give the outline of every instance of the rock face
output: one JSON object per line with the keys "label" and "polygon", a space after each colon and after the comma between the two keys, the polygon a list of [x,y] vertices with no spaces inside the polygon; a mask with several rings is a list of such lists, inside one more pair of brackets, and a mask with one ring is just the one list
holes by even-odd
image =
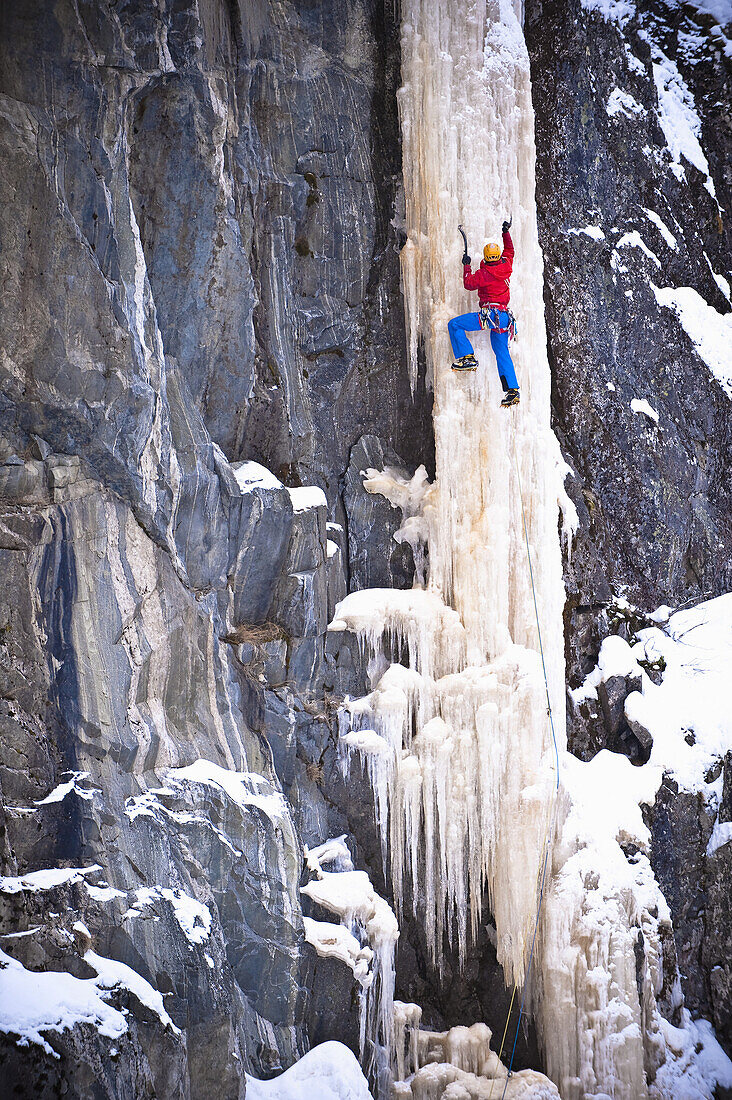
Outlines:
{"label": "rock face", "polygon": [[[403,518],[385,499],[364,492],[361,471],[369,466],[434,467],[430,394],[408,382],[399,269],[401,162],[396,99],[400,62],[396,14],[379,0],[162,0],[159,4],[36,0],[6,6],[0,38],[0,329],[0,739],[0,978],[11,963],[92,981],[89,950],[145,980],[104,990],[109,1009],[126,1010],[126,1030],[114,1040],[86,1017],[23,1048],[14,1032],[0,1032],[3,1079],[18,1096],[243,1098],[245,1070],[267,1077],[325,1038],[359,1045],[358,989],[348,968],[315,955],[304,939],[301,903],[303,848],[346,832],[356,862],[387,897],[368,775],[342,777],[337,738],[337,704],[368,691],[367,670],[352,634],[326,629],[346,590],[413,583],[412,552],[392,539]],[[566,654],[572,687],[592,668],[602,637],[643,626],[615,597],[647,609],[732,588],[729,403],[670,308],[659,304],[653,287],[689,285],[722,312],[730,242],[732,191],[728,67],[707,18],[658,6],[621,28],[563,0],[526,6],[537,114],[539,219],[547,263],[545,289],[557,433],[575,476],[566,483],[581,516],[578,540],[567,574]],[[730,844],[706,853],[713,822],[698,802],[664,786],[650,814],[654,868],[671,905],[687,1003],[712,1019],[730,1051]],[[426,1021],[440,1027],[486,1018],[500,1032],[507,1000],[487,927],[464,974],[448,958],[445,980],[429,969],[418,923],[404,920],[397,991],[424,1004]],[[696,99],[720,212],[699,168],[675,168],[655,115],[654,48],[674,60]],[[628,752],[621,705],[634,683],[607,683],[597,711],[572,717],[572,746],[586,759],[605,746]],[[533,1033],[518,1043],[521,1064],[540,1064]],[[728,760],[719,822],[732,821]],[[251,462],[266,466],[270,478],[245,477]],[[658,417],[630,410],[632,399],[646,401]],[[59,881],[31,877],[47,869],[66,869]],[[158,993],[171,1022],[149,1004]]]}
{"label": "rock face", "polygon": [[[721,314],[730,310],[720,275],[728,279],[732,228],[720,211],[730,206],[729,60],[720,52],[706,16],[659,2],[644,7],[644,15],[610,22],[577,0],[548,4],[527,4],[526,20],[537,120],[537,196],[540,237],[545,253],[545,302],[554,381],[553,404],[556,431],[575,476],[566,483],[581,517],[580,537],[568,575],[567,634],[569,680],[573,686],[588,672],[598,648],[597,615],[613,595],[622,594],[633,604],[650,609],[662,603],[677,604],[729,591],[732,536],[728,460],[730,444],[729,397],[715,380],[672,309],[660,304],[653,288],[691,286]],[[687,86],[700,118],[700,141],[709,159],[707,173],[671,153],[659,119],[657,84],[674,67]],[[632,400],[646,400],[659,419],[631,407]]]}
{"label": "rock face", "polygon": [[[3,944],[28,968],[88,976],[72,927],[82,921],[97,955],[129,966],[163,996],[178,1038],[122,990],[109,996],[133,1012],[109,1074],[110,1041],[81,1021],[51,1038],[60,1060],[38,1045],[26,1052],[5,1034],[3,1059],[22,1093],[87,1096],[243,1096],[243,1069],[265,1075],[295,1060],[335,1019],[321,998],[307,1014],[316,968],[303,936],[299,891],[303,841],[314,845],[348,822],[321,794],[324,773],[338,765],[323,685],[364,679],[357,655],[335,640],[326,655],[326,625],[347,584],[349,515],[339,491],[353,445],[368,431],[414,466],[430,454],[430,400],[423,387],[412,397],[406,372],[397,231],[400,155],[395,97],[398,63],[396,26],[374,0],[351,0],[344,6],[187,0],[154,6],[39,1],[4,13],[2,40],[2,394],[0,406],[2,765]],[[315,483],[327,492],[321,505],[300,507],[278,480],[241,487],[232,464],[259,459],[290,487]],[[18,876],[50,867],[95,868],[82,882],[34,888]],[[357,1020],[343,1013],[342,1037],[358,1044]],[[344,999],[354,985],[340,976]]]}

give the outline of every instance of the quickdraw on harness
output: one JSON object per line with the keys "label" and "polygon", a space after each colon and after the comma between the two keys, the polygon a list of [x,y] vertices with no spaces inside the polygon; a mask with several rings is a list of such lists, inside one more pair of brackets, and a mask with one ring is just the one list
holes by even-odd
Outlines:
{"label": "quickdraw on harness", "polygon": [[[487,329],[499,333],[509,333],[509,340],[515,339],[517,334],[517,323],[515,318],[511,311],[506,307],[495,303],[489,303],[488,305],[480,306],[479,314],[481,329]],[[501,314],[505,314],[509,317],[509,322],[507,326],[501,326]]]}

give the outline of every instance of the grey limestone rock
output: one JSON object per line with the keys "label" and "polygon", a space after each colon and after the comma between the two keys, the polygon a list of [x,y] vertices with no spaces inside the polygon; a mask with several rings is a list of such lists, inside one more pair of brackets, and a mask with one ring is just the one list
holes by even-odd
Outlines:
{"label": "grey limestone rock", "polygon": [[351,590],[379,587],[411,588],[414,575],[414,559],[409,544],[396,542],[393,536],[402,524],[402,512],[381,495],[368,493],[363,486],[365,472],[369,467],[381,471],[387,466],[403,468],[403,463],[395,453],[374,436],[364,436],[352,447],[345,482],[344,501],[348,522],[349,577]]}

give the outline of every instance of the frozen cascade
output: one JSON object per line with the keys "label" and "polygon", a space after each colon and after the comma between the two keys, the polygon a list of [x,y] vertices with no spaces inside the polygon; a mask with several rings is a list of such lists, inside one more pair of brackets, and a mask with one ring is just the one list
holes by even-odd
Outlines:
{"label": "frozen cascade", "polygon": [[[433,959],[440,966],[444,930],[464,955],[479,918],[486,884],[497,929],[497,950],[508,980],[522,983],[536,906],[538,877],[556,777],[523,527],[518,477],[522,483],[551,697],[559,731],[564,727],[561,557],[557,534],[557,503],[563,496],[563,463],[549,424],[550,383],[543,314],[542,259],[537,236],[534,196],[534,146],[528,58],[519,22],[510,4],[405,2],[402,6],[402,87],[399,100],[403,136],[407,239],[401,259],[413,370],[421,343],[435,394],[436,482],[421,494],[421,527],[429,544],[429,576],[425,590],[352,593],[337,607],[332,629],[353,629],[370,655],[371,695],[349,705],[343,731],[347,750],[365,756],[373,779],[384,847],[389,856],[397,904],[422,908]],[[472,307],[461,285],[459,222],[464,224],[478,256],[486,236],[497,237],[502,218],[512,212],[517,259],[511,298],[522,331],[514,352],[523,404],[510,414],[499,408],[500,387],[486,333],[475,338],[482,368],[470,379],[453,375],[446,321]]]}

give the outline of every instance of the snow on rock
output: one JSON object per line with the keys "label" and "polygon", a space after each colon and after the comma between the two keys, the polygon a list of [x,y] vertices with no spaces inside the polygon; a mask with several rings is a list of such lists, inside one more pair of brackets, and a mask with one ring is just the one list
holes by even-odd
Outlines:
{"label": "snow on rock", "polygon": [[336,1041],[329,1041],[314,1048],[277,1078],[265,1082],[246,1075],[246,1093],[248,1100],[372,1100],[368,1085],[356,1058],[346,1046]]}
{"label": "snow on rock", "polygon": [[63,801],[70,793],[74,792],[81,798],[88,801],[93,798],[94,793],[101,793],[95,788],[87,788],[80,786],[81,782],[89,778],[89,772],[70,772],[70,779],[57,786],[44,799],[34,802],[35,806],[40,807]]}
{"label": "snow on rock", "polygon": [[680,181],[685,179],[685,171],[681,161],[683,157],[706,177],[705,186],[711,195],[715,197],[714,185],[710,175],[709,165],[700,143],[701,123],[692,95],[675,64],[657,46],[652,46],[653,72],[658,99],[658,117],[672,158],[671,169]]}
{"label": "snow on rock", "polygon": [[587,699],[597,699],[597,686],[615,676],[623,678],[642,676],[643,670],[638,664],[627,642],[619,636],[611,635],[603,640],[600,650],[596,667],[588,675],[581,686],[569,693],[574,705],[578,706]]}
{"label": "snow on rock", "polygon": [[213,786],[221,790],[243,810],[255,808],[261,811],[275,823],[289,816],[289,809],[283,795],[272,787],[271,782],[257,773],[231,771],[209,761],[199,759],[187,767],[171,769],[166,773],[168,780],[174,784],[197,784]]}
{"label": "snow on rock", "polygon": [[709,269],[716,283],[723,295],[728,301],[732,301],[732,289],[728,279],[724,276],[716,272],[705,250],[703,254]]}
{"label": "snow on rock", "polygon": [[175,1035],[180,1035],[180,1031],[174,1024],[164,1007],[162,995],[148,981],[127,965],[101,956],[89,949],[84,955],[84,961],[96,970],[98,976],[94,981],[98,988],[110,991],[119,986],[129,991],[146,1007],[156,1014],[163,1025],[169,1028]]}
{"label": "snow on rock", "polygon": [[668,247],[675,251],[678,247],[676,238],[670,231],[665,223],[658,214],[644,206],[643,210],[649,220],[656,226]]}
{"label": "snow on rock", "polygon": [[732,0],[687,0],[687,3],[701,13],[711,15],[723,27],[728,26],[732,21]]}
{"label": "snow on rock", "polygon": [[607,102],[606,109],[609,116],[614,117],[622,114],[628,117],[632,117],[646,114],[646,109],[634,99],[632,95],[616,87],[611,92]]}
{"label": "snow on rock", "polygon": [[212,920],[211,912],[207,905],[198,901],[179,888],[173,889],[156,886],[140,888],[135,891],[135,902],[123,915],[123,919],[137,916],[148,906],[161,899],[169,902],[172,907],[175,919],[191,946],[204,942],[210,935]]}
{"label": "snow on rock", "polygon": [[688,1011],[682,1009],[682,1027],[675,1027],[665,1019],[660,1018],[660,1028],[667,1048],[673,1055],[659,1069],[656,1080],[656,1091],[658,1096],[682,1100],[713,1100],[718,1095],[716,1086],[726,1089],[732,1088],[732,1063],[715,1038],[712,1025],[704,1019],[692,1020]]}
{"label": "snow on rock", "polygon": [[233,463],[233,470],[242,493],[247,493],[256,489],[273,490],[283,488],[282,484],[265,466],[253,461],[239,463]]}
{"label": "snow on rock", "polygon": [[[604,639],[598,666],[575,695],[575,700],[588,697],[602,679],[615,675],[638,678],[642,687],[625,698],[625,716],[650,731],[653,741],[649,760],[640,767],[605,749],[586,764],[566,754],[562,763],[563,819],[543,929],[544,1020],[549,1019],[555,1041],[547,1042],[548,1067],[565,1100],[606,1092],[612,1079],[616,1100],[633,1100],[646,1095],[659,1100],[685,1095],[711,1100],[716,1082],[724,1085],[732,1076],[732,1064],[715,1041],[710,1025],[684,1012],[682,1028],[671,1028],[655,1005],[663,986],[663,936],[670,933],[670,912],[649,865],[650,838],[641,807],[652,805],[665,774],[685,790],[703,792],[710,802],[721,799],[721,788],[705,783],[710,767],[732,748],[732,713],[729,670],[732,666],[732,593],[673,615],[664,607],[654,615],[661,624],[641,630],[632,646],[619,637]],[[709,850],[730,840],[725,823],[716,822]],[[664,670],[661,684],[654,685],[638,662],[651,663]],[[659,1067],[655,1086],[646,1093],[644,1061]],[[639,980],[633,953],[643,933],[643,966]],[[667,992],[680,1005],[680,991]]]}
{"label": "snow on rock", "polygon": [[657,256],[648,248],[638,232],[639,231],[631,231],[623,235],[616,243],[615,248],[628,247],[638,248],[656,264],[660,269],[661,263]]}
{"label": "snow on rock", "polygon": [[639,399],[635,398],[631,400],[630,405],[632,412],[637,414],[639,413],[644,415],[656,424],[659,424],[659,415],[645,399]]}
{"label": "snow on rock", "polygon": [[80,979],[68,973],[52,971],[30,971],[17,961],[0,950],[0,1031],[17,1036],[20,1045],[38,1044],[51,1056],[59,1058],[43,1034],[64,1031],[79,1023],[90,1023],[105,1037],[115,1040],[127,1031],[125,1014],[108,1004],[108,996],[117,986],[126,989],[159,1018],[162,1024],[177,1035],[181,1034],[165,1010],[161,993],[127,965],[102,957],[89,949],[83,958],[97,973],[96,978]]}
{"label": "snow on rock", "polygon": [[595,240],[600,241],[605,240],[605,234],[601,227],[592,225],[588,225],[582,228],[571,228],[567,231],[569,235],[576,235],[583,234]]}
{"label": "snow on rock", "polygon": [[708,857],[714,855],[717,850],[732,841],[732,822],[722,822],[716,821],[706,849],[706,853]]}
{"label": "snow on rock", "polygon": [[126,892],[104,885],[93,885],[87,882],[86,885],[86,890],[89,896],[93,900],[103,904],[114,900],[118,898],[126,898]]}
{"label": "snow on rock", "polygon": [[306,486],[297,488],[287,488],[292,504],[295,513],[304,512],[319,507],[323,507],[327,508],[327,499],[323,490],[316,486]]}
{"label": "snow on rock", "polygon": [[82,881],[89,875],[102,870],[101,865],[95,864],[84,868],[53,868],[40,870],[16,877],[0,877],[0,892],[12,894],[23,892],[36,892],[53,889],[68,884]]}
{"label": "snow on rock", "polygon": [[18,1036],[19,1045],[38,1044],[51,1056],[60,1058],[44,1037],[44,1033],[65,1031],[78,1023],[91,1023],[102,1035],[116,1040],[128,1029],[124,1014],[108,1004],[94,979],[79,979],[67,973],[50,971],[36,972],[28,970],[20,963],[0,950],[0,1032]]}
{"label": "snow on rock", "polygon": [[696,347],[698,352],[727,395],[732,399],[732,313],[721,314],[706,302],[696,290],[690,287],[668,288],[658,288],[652,284],[653,290],[659,304],[675,311],[687,335]]}
{"label": "snow on rock", "polygon": [[581,0],[582,6],[587,11],[599,14],[608,21],[616,22],[622,29],[636,14],[636,6],[629,0]]}
{"label": "snow on rock", "polygon": [[[638,658],[660,664],[664,669],[662,682],[658,686],[645,679],[642,693],[634,693],[626,698],[626,712],[644,725],[654,737],[654,747],[646,767],[669,771],[682,788],[689,790],[705,790],[705,776],[712,764],[732,748],[732,712],[729,671],[732,666],[732,597],[731,593],[671,615],[664,627],[652,627],[640,632],[632,653]],[[691,729],[694,733],[694,745],[687,744],[686,735]]]}

